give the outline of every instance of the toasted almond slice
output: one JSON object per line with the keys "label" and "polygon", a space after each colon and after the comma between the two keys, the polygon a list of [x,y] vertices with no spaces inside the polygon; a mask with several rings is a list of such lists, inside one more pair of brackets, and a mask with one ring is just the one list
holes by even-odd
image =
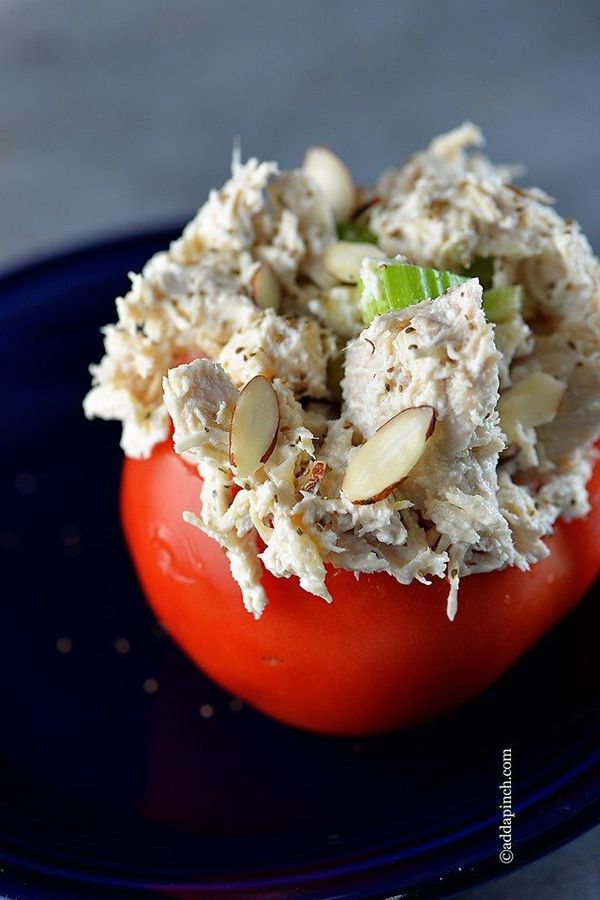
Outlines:
{"label": "toasted almond slice", "polygon": [[277,395],[270,381],[262,375],[257,375],[246,384],[239,397],[232,417],[229,440],[229,460],[237,475],[243,477],[251,476],[271,456],[276,444],[280,419]]}
{"label": "toasted almond slice", "polygon": [[250,281],[252,296],[256,305],[262,309],[272,308],[278,311],[281,301],[281,286],[277,277],[270,266],[264,262],[257,269],[252,277]]}
{"label": "toasted almond slice", "polygon": [[323,256],[323,265],[328,272],[339,281],[349,284],[358,284],[362,263],[365,258],[382,259],[386,256],[380,248],[370,243],[347,241],[339,241],[328,245]]}
{"label": "toasted almond slice", "polygon": [[307,480],[302,489],[307,492],[315,494],[319,493],[320,486],[326,470],[326,464],[322,461],[316,461],[312,467]]}
{"label": "toasted almond slice", "polygon": [[378,429],[369,440],[352,455],[342,482],[342,489],[350,501],[356,504],[369,504],[384,499],[405,479],[423,454],[427,441],[434,432],[436,417],[434,409],[429,406],[409,408],[397,414]]}
{"label": "toasted almond slice", "polygon": [[566,384],[558,379],[544,372],[538,371],[526,376],[502,394],[498,403],[498,409],[502,429],[511,443],[515,439],[517,426],[534,427],[551,422],[555,417],[566,389]]}
{"label": "toasted almond slice", "polygon": [[351,217],[357,203],[357,190],[351,175],[347,167],[337,155],[327,148],[318,146],[309,148],[305,155],[302,167],[304,173],[312,179],[319,187],[332,208],[336,221],[344,221]]}

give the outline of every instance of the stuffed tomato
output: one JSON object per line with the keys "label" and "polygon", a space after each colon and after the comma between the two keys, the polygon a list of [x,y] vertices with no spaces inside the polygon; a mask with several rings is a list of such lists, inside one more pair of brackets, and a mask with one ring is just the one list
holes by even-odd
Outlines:
{"label": "stuffed tomato", "polygon": [[177,241],[149,261],[117,304],[118,322],[105,328],[105,357],[93,370],[93,386],[85,401],[85,415],[121,419],[125,459],[121,510],[127,538],[145,593],[168,631],[202,669],[227,688],[282,721],[329,733],[372,733],[415,723],[457,706],[490,684],[584,595],[600,569],[598,476],[594,472],[600,426],[600,265],[575,221],[560,217],[543,191],[514,186],[510,171],[472,150],[483,142],[479,130],[467,123],[383,175],[373,188],[358,187],[343,161],[325,147],[310,148],[300,169],[281,173],[276,164],[233,158],[231,179],[211,195]]}

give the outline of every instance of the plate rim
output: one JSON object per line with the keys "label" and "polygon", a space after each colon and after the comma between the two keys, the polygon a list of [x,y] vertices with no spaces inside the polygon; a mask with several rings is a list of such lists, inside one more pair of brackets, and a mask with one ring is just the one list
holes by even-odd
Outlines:
{"label": "plate rim", "polygon": [[[453,894],[508,875],[575,839],[600,822],[600,794],[586,805],[580,804],[571,815],[538,830],[522,845],[512,864],[499,871],[497,856],[488,855],[468,866],[458,875],[452,871],[439,885],[433,884],[430,871],[414,888],[402,889],[397,880],[388,880],[388,890],[403,890],[402,897],[448,896],[448,889]],[[159,221],[144,227],[111,231],[80,243],[75,243],[0,269],[0,305],[10,304],[10,292],[25,282],[45,278],[48,272],[106,255],[110,256],[131,246],[164,242],[175,239],[183,227],[181,219]],[[261,874],[259,879],[253,875],[239,882],[171,881],[168,886],[179,890],[210,891],[222,893],[238,888],[244,890],[244,896],[260,898],[266,889],[298,887],[301,895],[307,885],[313,891],[321,882],[323,889],[336,889],[335,880],[360,871],[394,875],[394,853],[392,852],[337,868],[336,863],[320,864],[320,870],[294,871],[286,876]],[[167,886],[164,882],[112,877],[108,874],[71,870],[56,864],[37,863],[25,856],[14,855],[0,847],[0,860],[25,876],[53,881],[68,882],[83,889],[102,886],[160,891]],[[596,765],[600,777],[600,750],[581,775],[583,779]],[[559,788],[558,782],[553,781],[550,796]],[[340,896],[381,896],[349,893]],[[563,780],[569,781],[576,772],[572,771]],[[5,875],[0,869],[0,886]],[[448,843],[456,842],[454,836]]]}

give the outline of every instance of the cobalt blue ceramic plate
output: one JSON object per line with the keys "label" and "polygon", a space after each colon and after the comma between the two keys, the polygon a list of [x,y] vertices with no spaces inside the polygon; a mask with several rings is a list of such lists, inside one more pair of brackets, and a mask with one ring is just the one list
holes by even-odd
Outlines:
{"label": "cobalt blue ceramic plate", "polygon": [[[359,741],[319,737],[282,726],[237,703],[202,676],[157,627],[139,589],[123,543],[116,506],[121,455],[117,425],[84,420],[80,403],[89,383],[87,364],[101,356],[100,326],[113,318],[113,298],[127,289],[127,276],[175,235],[168,230],[103,243],[21,269],[0,280],[0,395],[3,407],[0,446],[0,553],[2,586],[0,644],[0,893],[20,898],[133,897],[150,892],[167,897],[328,898],[442,896],[503,873],[555,847],[600,820],[599,609],[590,599],[483,697],[451,716],[407,733]],[[500,789],[504,750],[512,753],[513,863],[499,862]]]}

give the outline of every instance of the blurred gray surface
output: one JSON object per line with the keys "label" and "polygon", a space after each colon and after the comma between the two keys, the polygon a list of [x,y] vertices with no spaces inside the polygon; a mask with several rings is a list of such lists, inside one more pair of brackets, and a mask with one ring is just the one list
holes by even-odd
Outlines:
{"label": "blurred gray surface", "polygon": [[[490,153],[496,160],[526,163],[529,182],[540,185],[555,197],[560,211],[579,220],[596,250],[600,247],[600,63],[600,3],[596,0],[545,2],[541,0],[425,0],[341,2],[337,0],[105,0],[0,0],[0,268],[98,236],[186,216],[227,176],[233,136],[241,135],[244,154],[277,159],[284,167],[298,164],[308,143],[330,144],[346,159],[358,179],[366,182],[426,143],[435,134],[469,118],[484,127]],[[520,898],[596,900],[600,895],[600,832],[598,828],[549,857],[469,895],[474,900]]]}
{"label": "blurred gray surface", "polygon": [[498,160],[525,162],[531,179],[556,196],[560,210],[580,220],[596,247],[599,243],[598,186],[600,5],[597,0],[566,2],[427,0],[340,2],[333,0],[197,0],[0,0],[0,264],[109,231],[188,213],[227,173],[233,135],[241,135],[245,154],[278,159],[285,167],[299,163],[307,143],[326,143],[340,151],[360,180],[371,181],[382,169],[424,145],[435,134],[470,117],[485,129],[490,153]]}

